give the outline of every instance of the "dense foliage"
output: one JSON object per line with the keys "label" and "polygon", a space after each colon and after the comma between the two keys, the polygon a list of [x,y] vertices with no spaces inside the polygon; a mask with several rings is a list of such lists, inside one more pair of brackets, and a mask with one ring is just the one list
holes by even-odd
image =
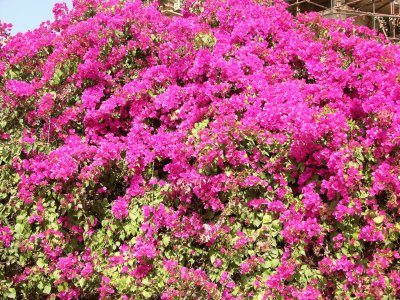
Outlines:
{"label": "dense foliage", "polygon": [[10,37],[8,25],[0,24],[0,293],[3,298],[34,299],[91,299],[99,298],[119,299],[393,299],[400,296],[400,214],[399,205],[400,185],[400,48],[377,37],[366,28],[356,28],[349,23],[322,19],[318,14],[302,15],[294,20],[280,0],[271,6],[256,0],[222,0],[186,1],[182,17],[170,18],[160,15],[156,4],[144,5],[139,1],[103,0],[75,0],[71,11],[63,3],[54,7],[55,21],[30,32]]}

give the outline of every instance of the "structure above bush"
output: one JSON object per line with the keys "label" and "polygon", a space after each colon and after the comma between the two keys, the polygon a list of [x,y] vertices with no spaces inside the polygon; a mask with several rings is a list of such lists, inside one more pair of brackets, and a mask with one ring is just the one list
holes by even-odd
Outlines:
{"label": "structure above bush", "polygon": [[314,12],[318,12],[322,15],[328,18],[335,18],[344,20],[349,18],[353,19],[355,24],[358,25],[367,26],[380,32],[388,38],[398,42],[400,38],[400,4],[399,0],[311,0],[285,0],[289,5],[289,10],[296,15],[301,12],[301,13],[313,11]]}

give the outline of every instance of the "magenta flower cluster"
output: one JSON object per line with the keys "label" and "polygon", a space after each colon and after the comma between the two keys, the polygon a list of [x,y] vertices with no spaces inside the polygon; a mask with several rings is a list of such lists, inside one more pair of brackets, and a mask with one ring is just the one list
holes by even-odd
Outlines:
{"label": "magenta flower cluster", "polygon": [[44,23],[35,30],[10,37],[8,24],[0,24],[0,294],[11,299],[392,299],[400,297],[400,56],[400,48],[367,28],[354,26],[349,22],[325,19],[316,13],[291,17],[283,1],[233,0],[186,0],[180,16],[171,18],[160,14],[158,2],[122,0],[74,0],[72,10],[62,3],[54,6],[55,21]]}

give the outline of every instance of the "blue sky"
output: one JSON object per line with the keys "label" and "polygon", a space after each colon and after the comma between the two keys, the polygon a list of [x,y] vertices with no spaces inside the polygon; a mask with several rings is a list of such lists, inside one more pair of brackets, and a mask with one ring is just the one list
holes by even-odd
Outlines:
{"label": "blue sky", "polygon": [[0,20],[4,22],[13,24],[12,34],[19,32],[25,32],[32,29],[37,28],[41,22],[48,20],[53,20],[52,9],[55,3],[66,2],[71,9],[72,5],[72,0],[0,0]]}

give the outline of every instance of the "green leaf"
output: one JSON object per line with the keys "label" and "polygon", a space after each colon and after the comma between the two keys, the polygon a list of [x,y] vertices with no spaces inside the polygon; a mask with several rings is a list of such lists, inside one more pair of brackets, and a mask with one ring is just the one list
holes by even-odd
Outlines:
{"label": "green leaf", "polygon": [[383,222],[384,218],[384,217],[380,215],[380,216],[375,217],[373,220],[376,224],[379,224]]}
{"label": "green leaf", "polygon": [[256,218],[255,220],[254,218],[253,224],[257,227],[259,227],[261,225],[262,221]]}
{"label": "green leaf", "polygon": [[278,259],[273,259],[271,262],[271,267],[274,268],[278,267],[280,264],[280,260]]}
{"label": "green leaf", "polygon": [[8,298],[15,299],[16,297],[16,290],[13,288],[9,288],[7,294],[6,294]]}
{"label": "green leaf", "polygon": [[50,294],[51,290],[51,286],[50,285],[46,285],[43,290],[43,293],[46,294]]}
{"label": "green leaf", "polygon": [[80,278],[78,282],[80,287],[84,287],[85,281],[86,281],[85,278],[81,278],[81,280]]}
{"label": "green leaf", "polygon": [[271,268],[271,261],[265,261],[264,263],[264,267],[268,269]]}
{"label": "green leaf", "polygon": [[152,295],[153,294],[147,291],[143,291],[142,294],[146,299],[150,298]]}
{"label": "green leaf", "polygon": [[37,265],[41,268],[43,268],[45,264],[44,260],[40,258],[40,259],[37,260]]}
{"label": "green leaf", "polygon": [[24,228],[25,227],[21,224],[16,224],[14,228],[15,228],[16,233],[21,234]]}
{"label": "green leaf", "polygon": [[163,245],[166,247],[168,246],[170,241],[170,237],[168,236],[164,236],[162,240]]}
{"label": "green leaf", "polygon": [[266,224],[272,222],[272,218],[269,214],[265,214],[263,218],[263,224]]}

